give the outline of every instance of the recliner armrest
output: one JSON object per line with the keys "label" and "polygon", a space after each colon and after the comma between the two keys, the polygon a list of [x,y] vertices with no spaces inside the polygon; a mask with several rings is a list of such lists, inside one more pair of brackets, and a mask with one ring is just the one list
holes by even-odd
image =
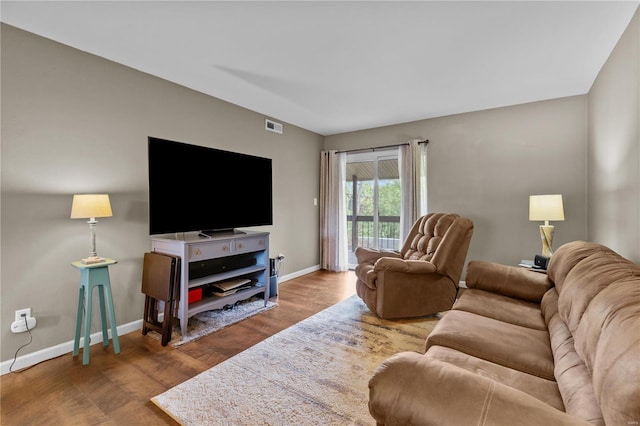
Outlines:
{"label": "recliner armrest", "polygon": [[436,272],[436,267],[432,262],[421,260],[406,260],[399,258],[394,258],[384,257],[377,260],[373,269],[377,272],[382,271],[389,271],[422,274]]}
{"label": "recliner armrest", "polygon": [[368,262],[369,263],[375,263],[379,259],[385,257],[397,258],[401,258],[401,254],[397,251],[387,250],[379,250],[361,247],[357,247],[355,251],[355,255],[357,259],[358,263]]}
{"label": "recliner armrest", "polygon": [[476,374],[454,365],[413,352],[402,352],[389,357],[378,368],[369,383],[370,394],[369,403],[369,411],[379,425],[472,425],[476,424],[489,425],[576,425],[587,426],[592,424],[558,410],[523,392],[486,377]]}
{"label": "recliner armrest", "polygon": [[482,261],[470,261],[467,267],[466,286],[472,288],[479,289],[519,299],[537,303],[541,302],[542,297],[553,285],[546,274],[533,271],[524,268]]}

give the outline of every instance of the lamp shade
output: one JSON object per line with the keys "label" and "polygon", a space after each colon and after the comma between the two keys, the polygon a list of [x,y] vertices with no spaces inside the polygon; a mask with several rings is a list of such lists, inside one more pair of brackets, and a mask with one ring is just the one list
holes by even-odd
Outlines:
{"label": "lamp shade", "polygon": [[110,217],[112,216],[112,211],[108,194],[81,194],[77,195],[74,195],[73,198],[70,218],[74,219],[83,218]]}
{"label": "lamp shade", "polygon": [[530,195],[529,212],[529,221],[564,221],[564,213],[562,195],[560,194],[555,194],[551,195]]}

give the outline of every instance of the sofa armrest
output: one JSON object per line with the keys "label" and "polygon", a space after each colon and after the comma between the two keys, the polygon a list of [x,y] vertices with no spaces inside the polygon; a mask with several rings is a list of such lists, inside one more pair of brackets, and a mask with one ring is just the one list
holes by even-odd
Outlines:
{"label": "sofa armrest", "polygon": [[481,261],[470,261],[467,268],[466,287],[479,289],[531,302],[540,303],[543,296],[553,285],[546,274],[533,271],[524,268]]}
{"label": "sofa armrest", "polygon": [[430,262],[422,260],[406,260],[398,258],[383,257],[376,261],[374,269],[376,271],[389,271],[409,273],[420,274],[424,274],[436,272],[436,266]]}
{"label": "sofa armrest", "polygon": [[375,263],[379,259],[385,257],[397,258],[401,258],[401,254],[397,251],[387,250],[379,250],[361,247],[357,247],[355,251],[355,255],[359,264],[366,262],[371,263]]}
{"label": "sofa armrest", "polygon": [[592,426],[591,424],[562,412],[523,392],[451,364],[413,352],[401,352],[387,359],[376,371],[369,383],[370,394],[369,411],[379,425],[470,425],[479,424],[487,426],[494,425],[510,425],[537,426],[543,424]]}

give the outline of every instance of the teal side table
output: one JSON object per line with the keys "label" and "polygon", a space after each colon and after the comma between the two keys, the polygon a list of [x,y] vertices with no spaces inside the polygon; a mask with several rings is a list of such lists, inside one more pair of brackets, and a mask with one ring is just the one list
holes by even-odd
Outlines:
{"label": "teal side table", "polygon": [[78,355],[79,351],[80,334],[84,316],[84,332],[83,365],[89,364],[90,348],[90,336],[92,312],[92,296],[94,287],[98,287],[98,293],[102,326],[103,342],[103,346],[108,346],[109,342],[105,308],[105,295],[109,316],[109,321],[111,326],[114,351],[115,355],[120,352],[120,347],[118,335],[108,269],[109,266],[118,262],[112,259],[105,258],[104,262],[92,264],[84,264],[80,261],[71,262],[72,266],[80,270],[80,283],[77,314],[73,356]]}

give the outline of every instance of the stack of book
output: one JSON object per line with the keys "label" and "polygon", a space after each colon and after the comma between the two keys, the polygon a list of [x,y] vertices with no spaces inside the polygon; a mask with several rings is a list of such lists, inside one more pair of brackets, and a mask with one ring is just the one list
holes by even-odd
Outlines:
{"label": "stack of book", "polygon": [[252,283],[250,279],[242,278],[237,278],[217,283],[211,284],[210,289],[213,295],[220,297],[227,296],[235,293],[241,290],[251,287]]}

